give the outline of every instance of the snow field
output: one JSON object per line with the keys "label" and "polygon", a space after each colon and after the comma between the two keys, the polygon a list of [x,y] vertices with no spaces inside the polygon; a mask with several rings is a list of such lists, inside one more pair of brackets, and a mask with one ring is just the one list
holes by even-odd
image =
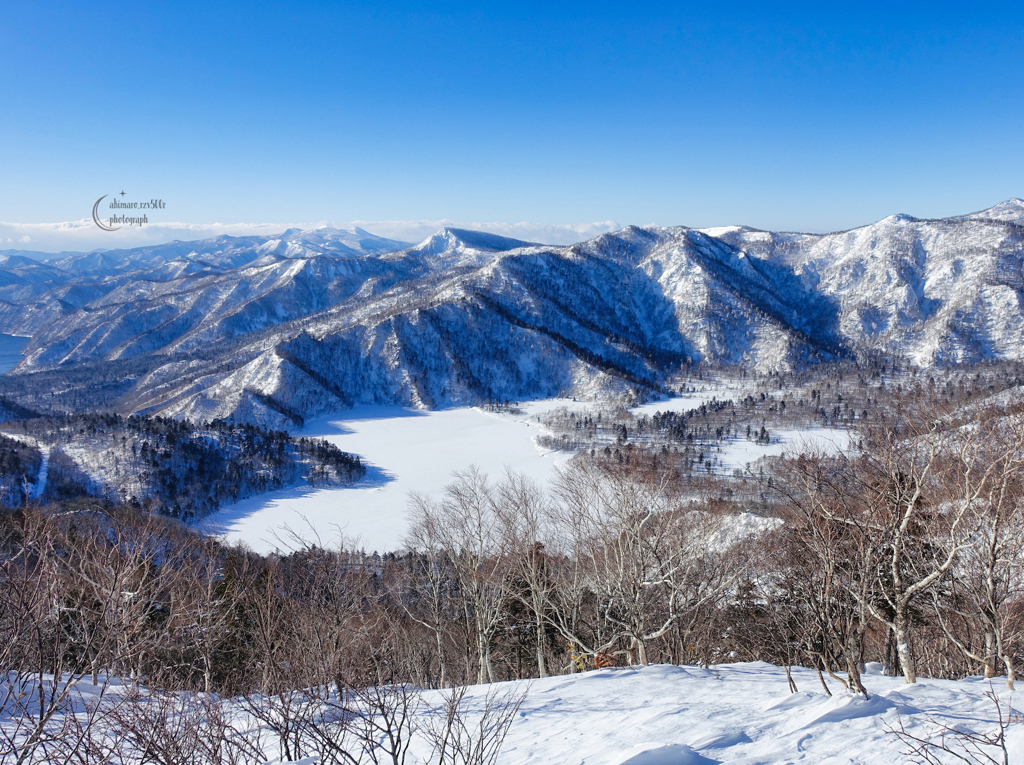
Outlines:
{"label": "snow field", "polygon": [[[901,727],[914,736],[935,741],[943,727],[988,735],[997,729],[996,708],[986,694],[993,691],[999,696],[1005,718],[1011,708],[1015,714],[1005,733],[1010,763],[1024,763],[1024,728],[1012,694],[999,678],[992,683],[977,676],[958,681],[922,679],[910,686],[902,678],[868,674],[864,679],[872,698],[851,694],[826,677],[833,696],[826,696],[814,671],[798,667],[791,670],[800,691],[789,693],[784,669],[760,662],[721,665],[709,668],[663,665],[595,670],[586,673],[470,687],[462,705],[472,728],[490,695],[511,699],[525,693],[525,699],[509,729],[498,762],[502,765],[777,765],[792,763],[880,765],[917,761],[907,756],[909,746],[893,733]],[[408,765],[426,765],[432,751],[426,739],[415,737],[409,752]],[[230,714],[239,730],[254,733],[254,720],[240,708]],[[443,707],[442,691],[424,691],[423,700],[428,707]],[[77,687],[83,703],[97,690],[84,680]],[[104,691],[108,700],[127,691],[115,684]],[[315,757],[300,762],[316,765]]]}
{"label": "snow field", "polygon": [[[928,737],[943,724],[985,733],[995,728],[995,707],[985,695],[992,687],[1005,703],[1013,700],[1000,679],[993,685],[980,678],[953,681],[925,679],[909,686],[901,679],[869,674],[864,678],[872,699],[851,695],[827,677],[833,696],[826,696],[814,671],[796,667],[792,672],[800,692],[789,694],[784,669],[759,662],[704,668],[661,665],[626,669],[608,669],[531,681],[528,695],[508,734],[500,761],[504,765],[682,765],[800,763],[886,765],[910,761],[902,755],[909,748],[889,731],[903,724],[912,735]],[[1007,733],[1012,762],[1024,762],[1024,723],[1014,723]],[[471,688],[471,694],[482,699],[488,687]]]}
{"label": "snow field", "polygon": [[755,387],[753,383],[734,379],[721,379],[705,381],[687,380],[686,386],[697,390],[684,392],[669,399],[651,402],[629,409],[636,416],[646,415],[651,416],[659,412],[685,412],[697,408],[714,400],[736,400],[754,391]]}
{"label": "snow field", "polygon": [[718,458],[727,472],[737,469],[746,470],[748,466],[765,456],[779,456],[785,451],[800,452],[820,451],[829,452],[843,451],[850,446],[849,431],[829,428],[813,428],[805,430],[779,430],[771,431],[771,443],[762,445],[743,439],[735,439],[724,441],[720,451],[711,450],[711,455]]}

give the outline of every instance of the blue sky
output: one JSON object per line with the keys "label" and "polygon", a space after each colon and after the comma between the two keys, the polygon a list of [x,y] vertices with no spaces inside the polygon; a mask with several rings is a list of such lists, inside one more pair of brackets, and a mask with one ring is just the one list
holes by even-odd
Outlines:
{"label": "blue sky", "polygon": [[973,211],[1024,192],[1024,5],[950,7],[932,4],[799,5],[688,3],[124,3],[6,3],[0,27],[0,222],[38,223],[86,219],[96,198],[123,189],[137,199],[164,198],[166,219],[199,224],[217,221],[456,220],[563,223],[615,220],[620,223],[708,226],[743,223],[764,228],[824,231],[853,227],[900,211],[928,218]]}

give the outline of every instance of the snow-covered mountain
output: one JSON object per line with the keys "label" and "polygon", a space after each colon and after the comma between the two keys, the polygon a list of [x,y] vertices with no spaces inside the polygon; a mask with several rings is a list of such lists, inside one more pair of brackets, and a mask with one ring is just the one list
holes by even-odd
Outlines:
{"label": "snow-covered mountain", "polygon": [[740,228],[721,234],[719,238],[759,259],[785,266],[807,287],[836,306],[840,335],[851,350],[907,357],[922,367],[935,363],[974,362],[990,358],[1020,358],[1024,350],[1024,324],[1021,320],[1024,249],[1024,202],[1016,198],[979,213],[943,220],[921,220],[904,215],[891,216],[871,226],[823,236],[779,234]]}
{"label": "snow-covered mountain", "polygon": [[[22,404],[70,409],[63,390],[82,404],[199,418],[234,417],[279,427],[359,402],[435,406],[639,387],[658,389],[679,366],[691,363],[741,364],[763,370],[789,368],[841,357],[898,356],[920,365],[1024,357],[1024,201],[1011,200],[979,213],[934,221],[897,215],[852,231],[821,235],[767,232],[743,227],[709,229],[632,227],[569,247],[544,246],[472,231],[446,229],[415,246],[393,251],[366,232],[290,231],[275,239],[178,243],[68,263],[39,264],[63,274],[84,268],[85,274],[60,280],[30,279],[21,260],[0,269],[0,331],[33,336],[17,375]],[[92,385],[84,399],[80,387],[100,371],[106,383]]]}
{"label": "snow-covered mountain", "polygon": [[[115,274],[137,274],[139,270],[158,269],[169,264],[177,264],[180,269],[188,268],[187,264],[193,264],[193,269],[227,269],[239,267],[269,254],[288,258],[316,256],[357,257],[388,252],[408,247],[409,243],[379,237],[359,228],[348,230],[323,227],[312,230],[289,229],[278,235],[236,237],[224,235],[197,241],[174,241],[164,244],[118,250],[100,250],[88,253],[66,252],[55,255],[21,250],[0,251],[0,274],[23,268],[26,274],[39,274],[30,278],[35,281],[46,275],[52,280],[78,279],[88,276],[110,277]],[[11,277],[4,276],[0,284],[10,283]]]}

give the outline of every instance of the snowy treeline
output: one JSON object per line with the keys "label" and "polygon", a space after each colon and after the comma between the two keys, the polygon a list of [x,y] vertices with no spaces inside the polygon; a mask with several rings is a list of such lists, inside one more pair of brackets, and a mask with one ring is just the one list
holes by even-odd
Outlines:
{"label": "snowy treeline", "polygon": [[[315,484],[350,483],[366,473],[359,459],[320,439],[292,438],[287,433],[219,420],[201,426],[184,420],[110,414],[83,414],[56,418],[42,417],[6,422],[0,428],[0,486],[5,487],[0,502],[11,508],[24,504],[26,486],[30,495],[48,502],[93,495],[184,520],[203,518],[224,503],[293,484],[301,478]],[[42,461],[40,449],[48,450],[46,477],[39,476]]]}
{"label": "snowy treeline", "polygon": [[42,462],[41,454],[38,450],[19,441],[0,435],[0,506],[15,507],[22,505],[27,500],[28,490],[35,484]]}
{"label": "snowy treeline", "polygon": [[544,430],[535,440],[542,448],[572,452],[584,451],[621,461],[628,450],[637,447],[661,453],[661,462],[680,476],[701,480],[711,473],[739,478],[731,490],[766,503],[769,499],[762,486],[748,481],[750,470],[764,471],[757,463],[763,450],[747,446],[777,445],[772,451],[781,452],[783,443],[800,444],[821,429],[824,438],[845,443],[849,432],[854,447],[863,439],[857,433],[869,418],[886,416],[894,398],[917,392],[946,407],[973,406],[995,395],[1011,395],[1024,384],[1024,365],[1017,361],[922,370],[893,362],[864,364],[842,363],[822,364],[794,373],[777,372],[751,375],[738,371],[702,372],[673,385],[673,390],[694,405],[683,407],[672,401],[651,403],[632,411],[617,402],[563,405],[540,414],[538,418]]}
{"label": "snowy treeline", "polygon": [[623,404],[634,406],[636,401],[594,403],[588,408],[578,405],[557,408],[544,413],[539,420],[548,432],[537,441],[546,448],[578,451],[632,443],[645,446],[691,447],[692,451],[736,437],[755,442],[770,440],[773,431],[787,429],[848,428],[888,409],[891,397],[916,388],[925,388],[930,395],[949,404],[966,404],[1024,384],[1024,363],[1008,362],[920,370],[891,363],[839,363],[817,365],[797,373],[776,372],[750,376],[740,370],[705,370],[672,387],[677,394],[685,396],[709,389],[714,395],[686,410],[660,410],[657,402],[645,407],[650,413],[634,414]]}

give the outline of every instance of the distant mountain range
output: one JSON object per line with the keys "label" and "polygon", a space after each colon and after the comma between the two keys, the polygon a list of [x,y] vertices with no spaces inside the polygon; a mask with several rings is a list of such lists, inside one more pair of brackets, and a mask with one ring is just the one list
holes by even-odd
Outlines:
{"label": "distant mountain range", "polygon": [[920,366],[1024,357],[1024,200],[1014,199],[977,213],[932,221],[897,215],[858,229],[825,235],[767,232],[741,226],[711,229],[631,227],[568,247],[545,246],[472,231],[445,229],[414,247],[360,231],[288,231],[277,237],[227,237],[111,252],[65,255],[40,262],[20,252],[0,253],[0,332],[31,336],[22,365],[0,381],[0,393],[25,406],[51,412],[98,408],[208,419],[223,416],[280,428],[363,401],[432,407],[562,394],[593,395],[629,387],[658,389],[685,364],[735,364],[767,372],[842,358],[897,358]]}
{"label": "distant mountain range", "polygon": [[325,227],[312,230],[289,229],[278,235],[266,237],[255,236],[235,237],[225,235],[198,241],[176,241],[131,249],[105,250],[90,252],[65,252],[54,254],[22,250],[0,251],[0,267],[5,271],[29,269],[25,276],[31,279],[32,268],[38,274],[58,274],[66,272],[79,276],[91,274],[108,276],[115,273],[123,273],[174,262],[197,264],[209,268],[229,268],[241,266],[265,255],[277,255],[290,258],[317,255],[358,257],[369,254],[387,252],[409,247],[410,243],[380,237],[358,228],[346,230]]}

